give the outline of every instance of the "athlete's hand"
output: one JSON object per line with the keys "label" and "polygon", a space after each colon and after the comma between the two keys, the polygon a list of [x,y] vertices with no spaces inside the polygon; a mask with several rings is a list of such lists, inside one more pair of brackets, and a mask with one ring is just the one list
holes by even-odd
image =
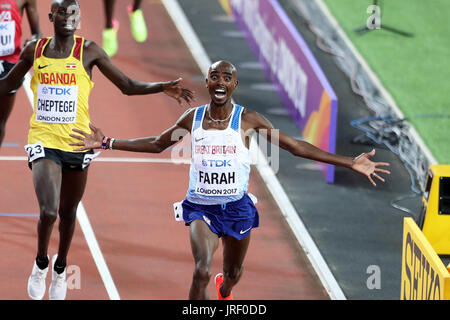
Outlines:
{"label": "athlete's hand", "polygon": [[72,134],[70,134],[71,137],[79,140],[82,142],[70,143],[68,145],[75,146],[81,146],[73,151],[86,151],[92,149],[101,149],[102,142],[104,135],[100,129],[95,127],[90,122],[89,126],[91,130],[90,134],[78,129],[71,129],[75,132],[83,136]]}
{"label": "athlete's hand", "polygon": [[369,153],[363,153],[357,157],[353,159],[353,164],[350,168],[366,176],[372,184],[372,185],[377,186],[373,179],[374,176],[381,181],[385,182],[384,178],[383,178],[376,173],[381,173],[390,174],[390,171],[378,168],[378,166],[389,166],[389,163],[383,162],[372,162],[369,158],[375,155],[375,148]]}
{"label": "athlete's hand", "polygon": [[182,78],[179,78],[179,79],[162,83],[163,87],[163,92],[170,97],[176,99],[179,104],[182,105],[182,100],[184,100],[190,107],[190,102],[194,100],[194,95],[192,91],[188,89],[181,85],[180,84]]}

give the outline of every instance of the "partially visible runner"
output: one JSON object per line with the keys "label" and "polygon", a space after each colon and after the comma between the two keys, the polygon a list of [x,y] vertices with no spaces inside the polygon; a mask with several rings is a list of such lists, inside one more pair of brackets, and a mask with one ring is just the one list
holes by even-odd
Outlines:
{"label": "partially visible runner", "polygon": [[[31,31],[31,40],[35,40],[41,38],[41,33],[39,25],[39,18],[36,6],[36,0],[0,0],[0,37],[1,41],[0,48],[0,78],[4,78],[17,62],[18,62],[21,50],[22,28],[22,21],[23,11],[26,10],[27,16]],[[21,81],[18,85],[9,92],[0,96],[1,105],[0,112],[0,148],[3,141],[5,130],[7,120],[12,110],[15,101],[16,93],[22,83]]]}
{"label": "partially visible runner", "polygon": [[22,51],[19,61],[6,78],[0,80],[0,96],[15,88],[29,69],[34,67],[34,74],[30,84],[34,94],[34,112],[30,120],[30,127],[26,149],[32,174],[40,212],[37,228],[38,237],[37,254],[28,283],[28,294],[33,299],[42,299],[46,290],[45,278],[48,271],[49,259],[47,252],[53,226],[59,213],[59,243],[58,254],[52,258],[52,282],[49,289],[49,299],[65,299],[67,287],[65,266],[76,222],[76,211],[85,189],[88,167],[93,158],[93,152],[73,152],[68,143],[78,141],[70,138],[69,134],[74,128],[89,131],[89,112],[88,99],[94,84],[91,80],[94,65],[114,84],[126,95],[142,95],[163,92],[181,103],[183,99],[188,104],[193,97],[192,92],[179,84],[180,79],[174,81],[153,83],[141,82],[130,79],[114,66],[105,52],[95,43],[74,34],[79,20],[76,16],[80,9],[77,0],[53,0],[49,17],[54,27],[54,36],[31,42]]}
{"label": "partially visible runner", "polygon": [[251,132],[267,134],[267,140],[278,145],[296,156],[349,168],[367,177],[374,186],[373,177],[385,182],[378,173],[391,173],[378,167],[390,165],[383,162],[373,162],[368,159],[375,154],[375,150],[353,158],[328,153],[304,141],[297,140],[275,129],[269,121],[257,112],[232,103],[232,94],[238,84],[236,68],[230,62],[220,61],[211,65],[206,82],[211,99],[209,104],[188,110],[174,125],[157,137],[148,137],[129,140],[122,140],[105,137],[101,130],[91,125],[92,133],[76,129],[71,136],[82,141],[70,145],[80,147],[76,151],[83,151],[101,148],[140,152],[160,153],[180,140],[172,137],[179,137],[191,132],[192,155],[189,186],[186,197],[182,204],[182,217],[186,224],[190,226],[190,240],[195,263],[192,282],[189,293],[189,299],[209,299],[207,287],[211,277],[210,269],[213,255],[217,248],[221,237],[223,245],[223,273],[216,275],[215,280],[219,300],[232,300],[231,290],[238,282],[242,274],[244,260],[250,240],[251,229],[259,226],[259,216],[253,200],[247,193],[251,161],[249,148]]}
{"label": "partially visible runner", "polygon": [[[119,47],[117,35],[119,28],[119,24],[118,20],[113,18],[116,0],[103,0],[103,4],[105,13],[105,28],[102,34],[102,46],[106,53],[112,58],[117,52]],[[127,5],[127,10],[130,21],[131,34],[137,42],[145,42],[147,38],[147,27],[141,7],[142,0],[133,0],[133,4]]]}

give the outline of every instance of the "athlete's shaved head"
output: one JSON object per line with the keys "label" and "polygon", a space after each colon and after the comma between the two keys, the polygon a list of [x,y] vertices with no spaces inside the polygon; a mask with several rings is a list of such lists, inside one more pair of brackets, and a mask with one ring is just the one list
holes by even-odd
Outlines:
{"label": "athlete's shaved head", "polygon": [[221,60],[213,63],[210,67],[208,73],[209,74],[212,72],[217,71],[220,69],[228,69],[229,72],[236,78],[237,78],[237,70],[235,66],[231,63],[227,61]]}
{"label": "athlete's shaved head", "polygon": [[210,94],[212,103],[216,106],[220,107],[224,106],[229,105],[231,100],[232,94],[238,85],[237,70],[235,66],[231,63],[227,61],[222,60],[212,63],[208,71],[208,76],[206,80],[206,86]]}
{"label": "athlete's shaved head", "polygon": [[52,12],[56,10],[65,3],[66,3],[68,7],[69,5],[74,4],[78,6],[79,8],[79,4],[78,0],[53,0],[51,6],[51,10]]}
{"label": "athlete's shaved head", "polygon": [[51,12],[49,14],[49,19],[54,25],[55,35],[71,36],[75,31],[78,27],[80,22],[81,17],[80,12],[80,8],[78,0],[52,0],[51,8]]}

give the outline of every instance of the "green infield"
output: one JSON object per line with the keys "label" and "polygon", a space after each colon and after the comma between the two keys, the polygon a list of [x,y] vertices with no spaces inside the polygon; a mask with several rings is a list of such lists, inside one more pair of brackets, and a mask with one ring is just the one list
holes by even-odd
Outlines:
{"label": "green infield", "polygon": [[324,0],[327,5],[348,36],[383,84],[390,93],[405,116],[415,128],[437,161],[442,164],[450,164],[450,8],[450,0],[379,0],[381,12],[381,24],[411,33],[415,37],[406,37],[381,29],[368,32],[362,35],[357,34],[354,30],[365,25],[370,15],[367,11],[368,6],[372,4],[373,0]]}

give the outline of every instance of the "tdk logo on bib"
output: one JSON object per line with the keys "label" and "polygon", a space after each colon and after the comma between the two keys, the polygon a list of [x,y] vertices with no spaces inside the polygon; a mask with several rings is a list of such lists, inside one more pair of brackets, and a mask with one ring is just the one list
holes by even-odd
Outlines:
{"label": "tdk logo on bib", "polygon": [[77,115],[78,95],[78,86],[47,86],[39,83],[37,92],[36,109],[36,120],[40,122],[65,124],[66,123],[75,123]]}
{"label": "tdk logo on bib", "polygon": [[62,95],[71,95],[71,88],[67,88],[51,87],[44,87],[42,90],[42,94],[47,95],[53,95],[57,96]]}
{"label": "tdk logo on bib", "polygon": [[224,167],[230,167],[232,166],[230,162],[232,161],[230,160],[204,160],[204,158],[202,161],[202,165],[205,167],[217,167],[215,168]]}

